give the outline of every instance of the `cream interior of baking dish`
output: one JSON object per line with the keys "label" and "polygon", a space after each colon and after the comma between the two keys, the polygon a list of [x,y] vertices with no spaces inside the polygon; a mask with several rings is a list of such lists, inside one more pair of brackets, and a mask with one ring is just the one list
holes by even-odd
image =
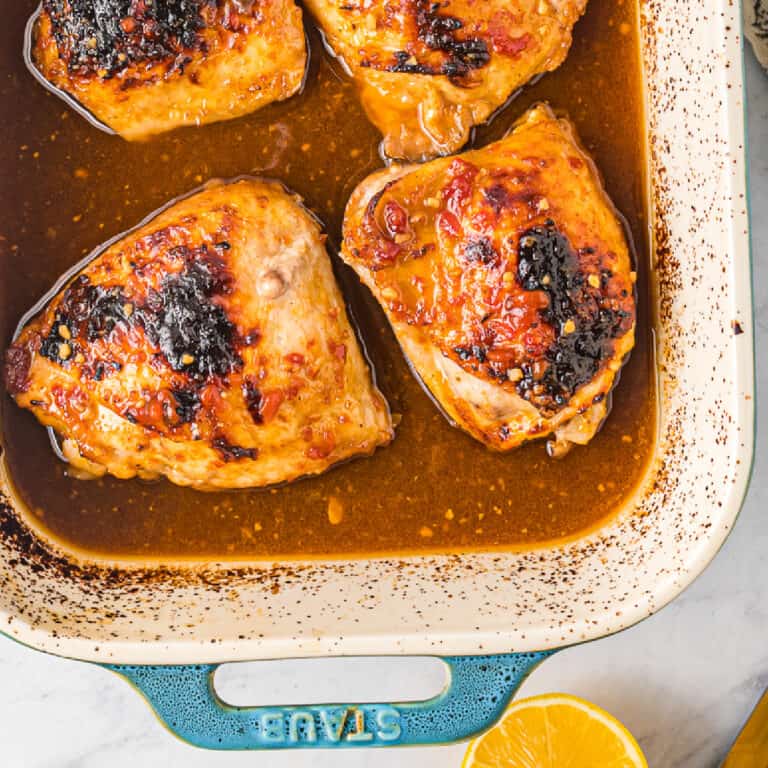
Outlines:
{"label": "cream interior of baking dish", "polygon": [[493,653],[551,648],[612,633],[647,616],[678,594],[717,552],[735,521],[749,477],[753,436],[753,379],[750,277],[744,169],[740,10],[724,0],[707,0],[679,12],[679,5],[665,0],[652,0],[644,5],[643,29],[653,208],[654,269],[660,405],[659,442],[655,460],[641,489],[612,523],[595,534],[560,547],[525,552],[303,563],[213,564],[184,568],[76,561],[36,537],[15,512],[8,497],[0,515],[0,631],[36,648],[77,658],[124,663],[187,663],[344,654],[430,654]]}

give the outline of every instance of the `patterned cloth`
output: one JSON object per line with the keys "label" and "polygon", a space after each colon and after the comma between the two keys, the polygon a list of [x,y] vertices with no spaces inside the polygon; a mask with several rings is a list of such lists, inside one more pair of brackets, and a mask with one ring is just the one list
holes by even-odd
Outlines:
{"label": "patterned cloth", "polygon": [[768,0],[742,0],[745,14],[745,27],[747,38],[751,41],[758,59],[768,69]]}

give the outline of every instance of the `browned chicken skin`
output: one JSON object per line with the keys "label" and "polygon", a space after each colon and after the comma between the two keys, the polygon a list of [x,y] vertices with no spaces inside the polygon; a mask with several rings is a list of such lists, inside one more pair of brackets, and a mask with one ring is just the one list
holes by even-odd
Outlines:
{"label": "browned chicken skin", "polygon": [[404,350],[420,377],[452,420],[491,449],[509,450],[532,438],[554,435],[549,452],[560,455],[573,443],[588,443],[603,421],[617,375],[634,342],[635,308],[633,267],[623,226],[604,190],[592,161],[579,147],[569,122],[556,119],[548,107],[540,106],[529,111],[508,137],[479,150],[417,166],[397,167],[371,175],[353,194],[346,211],[342,257],[353,267],[382,304]]}
{"label": "browned chicken skin", "polygon": [[388,157],[416,160],[454,152],[465,145],[472,127],[486,120],[511,94],[534,76],[558,68],[570,49],[572,28],[585,9],[587,0],[445,0],[441,2],[422,0],[307,0],[307,5],[319,21],[334,52],[343,60],[359,85],[362,102],[371,120],[384,133],[384,152]]}
{"label": "browned chicken skin", "polygon": [[369,453],[392,439],[392,426],[386,403],[374,384],[348,319],[317,224],[296,201],[276,183],[243,181],[209,188],[173,205],[136,231],[125,236],[92,261],[23,330],[6,354],[5,385],[17,402],[59,433],[70,464],[95,476],[107,472],[121,478],[166,476],[175,483],[206,489],[262,486],[322,472],[338,461]]}
{"label": "browned chicken skin", "polygon": [[78,0],[43,0],[41,12],[34,27],[32,60],[44,79],[76,100],[87,111],[128,140],[140,139],[181,126],[217,122],[246,114],[274,101],[286,99],[300,89],[306,65],[306,47],[301,12],[292,0]]}

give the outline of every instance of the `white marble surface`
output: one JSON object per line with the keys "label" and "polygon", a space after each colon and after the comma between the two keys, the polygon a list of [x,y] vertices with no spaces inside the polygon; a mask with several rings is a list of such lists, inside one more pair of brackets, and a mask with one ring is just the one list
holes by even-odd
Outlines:
{"label": "white marble surface", "polygon": [[[558,690],[581,695],[607,708],[626,723],[640,741],[653,768],[715,768],[768,681],[768,408],[758,415],[758,450],[752,487],[739,524],[714,563],[692,587],[659,614],[622,634],[560,653],[537,670],[520,691],[522,695]],[[254,765],[275,768],[417,768],[451,768],[460,766],[464,746],[397,750],[266,754],[217,754],[196,750],[173,739],[159,726],[142,700],[121,680],[100,668],[46,656],[5,640],[0,641],[0,765],[6,768],[231,768]],[[768,399],[768,81],[750,52],[747,57],[757,345],[759,395]],[[236,689],[250,683],[254,703],[292,699],[361,693],[359,686],[350,691],[349,675],[339,681],[340,663],[319,661],[304,666],[299,677],[288,664],[271,664],[268,670],[230,680]],[[439,681],[434,668],[419,661],[403,661],[376,686],[376,671],[355,671],[354,682],[368,677],[365,690],[383,697],[431,691]]]}

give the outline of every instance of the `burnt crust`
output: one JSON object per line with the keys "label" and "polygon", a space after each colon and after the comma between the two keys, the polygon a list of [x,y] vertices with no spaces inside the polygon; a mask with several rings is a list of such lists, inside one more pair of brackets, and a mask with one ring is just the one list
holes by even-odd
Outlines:
{"label": "burnt crust", "polygon": [[[80,275],[67,287],[58,306],[48,333],[42,338],[39,351],[41,355],[56,363],[62,364],[72,359],[78,360],[78,354],[83,354],[85,344],[108,337],[119,322],[127,322],[130,304],[125,298],[120,287],[105,287],[91,284],[87,275]],[[93,367],[92,377],[99,381],[103,377],[104,371],[103,360]]]}
{"label": "burnt crust", "polygon": [[183,70],[190,52],[201,50],[204,44],[199,32],[205,27],[204,10],[217,7],[217,0],[43,0],[42,10],[48,15],[61,59],[65,62],[71,75],[82,76],[97,75],[107,80],[132,65],[166,63],[174,70]]}
{"label": "burnt crust", "polygon": [[424,44],[429,51],[441,54],[439,63],[433,64],[415,60],[409,51],[399,51],[395,53],[395,62],[385,67],[387,71],[413,74],[432,75],[443,75],[453,78],[463,78],[473,70],[485,67],[490,61],[489,45],[480,37],[460,34],[465,25],[462,20],[454,16],[440,13],[441,3],[418,1],[415,13],[415,21],[417,32],[417,39]]}
{"label": "burnt crust", "polygon": [[254,423],[261,425],[264,421],[262,410],[264,402],[263,394],[255,382],[250,378],[246,378],[242,385],[242,393],[248,411]]}
{"label": "burnt crust", "polygon": [[[412,40],[405,48],[394,52],[388,59],[382,60],[377,53],[363,56],[359,64],[362,68],[372,68],[390,72],[424,75],[444,75],[459,84],[474,71],[485,67],[491,62],[491,47],[485,38],[468,30],[465,21],[453,15],[441,13],[442,4],[431,0],[410,0],[404,3],[403,21]],[[355,9],[360,15],[368,11]]]}
{"label": "burnt crust", "polygon": [[[192,425],[193,434],[197,434],[195,425],[208,420],[216,406],[209,391],[206,406],[204,400],[206,390],[218,390],[229,375],[241,369],[243,362],[238,351],[243,344],[225,310],[218,302],[231,291],[232,279],[220,252],[229,248],[223,240],[211,248],[204,244],[198,247],[176,246],[165,253],[165,260],[181,265],[181,270],[163,275],[154,287],[143,288],[137,293],[135,286],[93,284],[88,274],[80,274],[68,285],[55,305],[52,320],[35,333],[25,335],[6,351],[4,374],[7,389],[14,396],[27,389],[29,368],[35,352],[67,370],[75,370],[81,384],[96,383],[116,374],[132,357],[134,349],[146,347],[152,367],[168,379],[169,387],[153,392],[141,392],[139,397],[109,398],[109,406],[129,421],[156,432],[175,433],[185,425]],[[138,276],[149,267],[131,262]],[[155,233],[150,240],[156,244],[162,241],[161,234]],[[148,273],[144,277],[152,283],[152,275]]]}
{"label": "burnt crust", "polygon": [[545,291],[549,300],[547,308],[540,311],[542,319],[556,330],[556,340],[546,351],[544,356],[548,364],[543,375],[536,375],[534,366],[527,364],[521,366],[523,377],[515,387],[522,397],[548,409],[556,409],[566,404],[579,387],[590,381],[613,352],[613,341],[632,327],[632,313],[604,304],[600,292],[612,278],[611,270],[602,270],[594,287],[589,285],[587,276],[581,268],[581,261],[566,238],[549,218],[544,225],[531,228],[520,236],[518,251],[517,278],[524,291]]}
{"label": "burnt crust", "polygon": [[[42,337],[39,349],[41,355],[60,365],[88,362],[82,373],[99,381],[107,368],[115,368],[115,361],[105,360],[93,361],[92,344],[99,340],[108,340],[117,327],[129,328],[140,326],[173,371],[186,374],[190,380],[200,383],[217,376],[224,376],[242,367],[242,361],[236,349],[237,334],[225,311],[214,299],[231,291],[231,278],[220,259],[205,246],[195,248],[179,247],[172,249],[174,258],[185,262],[180,272],[163,276],[159,290],[149,290],[141,303],[129,300],[120,286],[92,285],[87,274],[79,275],[64,292],[47,334]],[[182,403],[182,409],[188,411],[187,403]]]}
{"label": "burnt crust", "polygon": [[151,341],[157,345],[173,370],[185,373],[196,380],[205,380],[215,376],[224,376],[241,367],[242,361],[235,348],[235,331],[223,308],[212,300],[214,296],[225,295],[231,291],[231,278],[220,261],[210,256],[207,246],[197,249],[184,249],[183,258],[187,267],[180,273],[163,277],[161,290],[149,292],[146,303],[136,314]]}
{"label": "burnt crust", "polygon": [[485,265],[495,264],[499,257],[490,239],[485,236],[470,239],[464,247],[463,255],[465,260],[470,263],[480,262]]}
{"label": "burnt crust", "polygon": [[92,342],[110,335],[118,323],[127,321],[131,304],[126,300],[121,287],[105,288],[101,286],[92,285],[87,275],[80,275],[70,285],[64,293],[47,336],[41,341],[40,354],[55,362],[63,362],[72,356],[74,338]]}
{"label": "burnt crust", "polygon": [[[486,324],[496,313],[488,313],[465,331],[467,342],[444,350],[466,369],[505,385],[512,384],[518,394],[550,417],[564,408],[580,387],[590,382],[613,355],[616,340],[632,329],[634,298],[629,289],[613,287],[614,274],[610,269],[588,270],[584,264],[595,257],[595,249],[589,247],[576,251],[551,218],[543,223],[525,230],[518,236],[515,280],[522,292],[546,296],[544,301],[531,299],[538,319],[530,322],[527,344],[523,356],[505,354],[504,339],[499,340]],[[490,241],[472,239],[464,246],[463,259],[469,265],[495,269],[498,259]],[[616,298],[609,295],[618,291]]]}
{"label": "burnt crust", "polygon": [[254,448],[248,448],[233,444],[223,437],[217,437],[212,440],[211,445],[219,454],[225,462],[236,461],[244,459],[254,460],[258,458],[258,449]]}
{"label": "burnt crust", "polygon": [[201,407],[201,402],[199,392],[195,389],[172,389],[171,393],[176,401],[175,412],[178,418],[181,423],[190,423],[194,422]]}

